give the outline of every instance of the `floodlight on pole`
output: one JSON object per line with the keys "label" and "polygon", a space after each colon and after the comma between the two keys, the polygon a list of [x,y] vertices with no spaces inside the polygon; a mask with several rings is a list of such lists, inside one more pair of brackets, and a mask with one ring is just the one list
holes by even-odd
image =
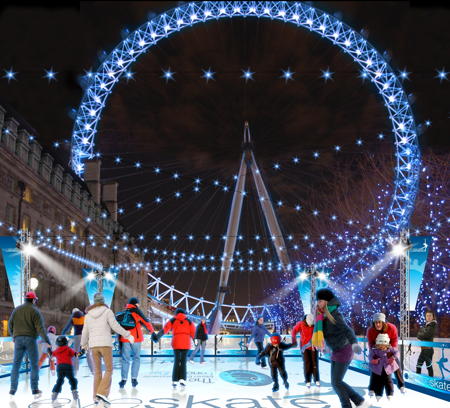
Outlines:
{"label": "floodlight on pole", "polygon": [[35,290],[36,290],[39,284],[39,280],[37,278],[33,277],[30,280],[30,289],[34,291]]}

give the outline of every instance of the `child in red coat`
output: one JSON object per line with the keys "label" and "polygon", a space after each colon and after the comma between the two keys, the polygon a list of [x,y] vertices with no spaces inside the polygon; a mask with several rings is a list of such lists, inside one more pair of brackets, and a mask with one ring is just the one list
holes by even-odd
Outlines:
{"label": "child in red coat", "polygon": [[75,355],[78,357],[84,353],[76,353],[72,348],[68,346],[68,339],[64,336],[59,336],[56,340],[56,345],[58,346],[52,354],[57,359],[57,381],[52,391],[52,401],[56,401],[58,395],[61,391],[65,378],[67,378],[70,384],[73,398],[76,402],[78,400],[77,379],[75,378],[72,363],[72,359]]}
{"label": "child in red coat", "polygon": [[311,341],[314,328],[314,316],[311,314],[307,314],[302,321],[298,322],[292,331],[292,343],[297,343],[296,338],[298,332],[301,338],[300,347],[303,353],[303,358],[305,382],[307,387],[310,388],[312,375],[313,375],[316,386],[320,386],[320,382],[318,364],[318,354],[316,349],[312,345]]}

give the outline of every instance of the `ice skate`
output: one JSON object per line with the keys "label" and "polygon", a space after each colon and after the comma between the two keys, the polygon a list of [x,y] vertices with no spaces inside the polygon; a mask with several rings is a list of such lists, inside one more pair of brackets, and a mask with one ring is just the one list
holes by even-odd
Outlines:
{"label": "ice skate", "polygon": [[309,390],[311,388],[311,384],[312,383],[308,382],[307,381],[306,386]]}
{"label": "ice skate", "polygon": [[404,386],[400,388],[400,392],[403,394],[407,393],[406,392],[406,388]]}
{"label": "ice skate", "polygon": [[32,392],[34,399],[38,399],[42,397],[42,391],[38,389],[39,390],[33,390]]}
{"label": "ice skate", "polygon": [[278,384],[274,384],[272,390],[272,392],[277,392],[279,390],[279,386]]}
{"label": "ice skate", "polygon": [[138,384],[138,383],[137,379],[133,379],[131,380],[132,384],[132,387],[136,387]]}
{"label": "ice skate", "polygon": [[320,381],[316,381],[315,384],[318,388],[319,387],[322,385],[320,385]]}
{"label": "ice skate", "polygon": [[126,380],[121,380],[119,383],[120,390],[121,389],[123,389],[126,383]]}

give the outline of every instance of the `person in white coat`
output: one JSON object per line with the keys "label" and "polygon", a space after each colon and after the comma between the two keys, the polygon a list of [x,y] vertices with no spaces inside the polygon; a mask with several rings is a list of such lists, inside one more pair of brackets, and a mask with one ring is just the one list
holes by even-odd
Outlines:
{"label": "person in white coat", "polygon": [[[130,343],[134,343],[134,338],[129,331],[121,327],[117,321],[112,311],[104,302],[104,298],[102,293],[96,293],[94,296],[94,304],[88,307],[81,338],[81,345],[83,349],[89,348],[92,354],[94,365],[94,387],[93,391],[96,407],[109,407],[110,403],[108,397],[110,391],[113,367],[112,362],[112,339],[111,332],[114,331],[127,339]],[[102,358],[105,365],[105,372],[102,374]]]}

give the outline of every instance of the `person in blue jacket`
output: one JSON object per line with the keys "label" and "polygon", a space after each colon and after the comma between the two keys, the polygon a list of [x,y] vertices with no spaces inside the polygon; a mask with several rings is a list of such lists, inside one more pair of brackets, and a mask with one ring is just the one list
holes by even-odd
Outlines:
{"label": "person in blue jacket", "polygon": [[250,337],[248,343],[249,345],[253,339],[258,350],[257,355],[255,361],[256,364],[264,368],[267,366],[266,359],[265,355],[259,356],[264,350],[264,339],[265,335],[271,336],[271,334],[264,325],[264,317],[259,317],[254,326]]}

